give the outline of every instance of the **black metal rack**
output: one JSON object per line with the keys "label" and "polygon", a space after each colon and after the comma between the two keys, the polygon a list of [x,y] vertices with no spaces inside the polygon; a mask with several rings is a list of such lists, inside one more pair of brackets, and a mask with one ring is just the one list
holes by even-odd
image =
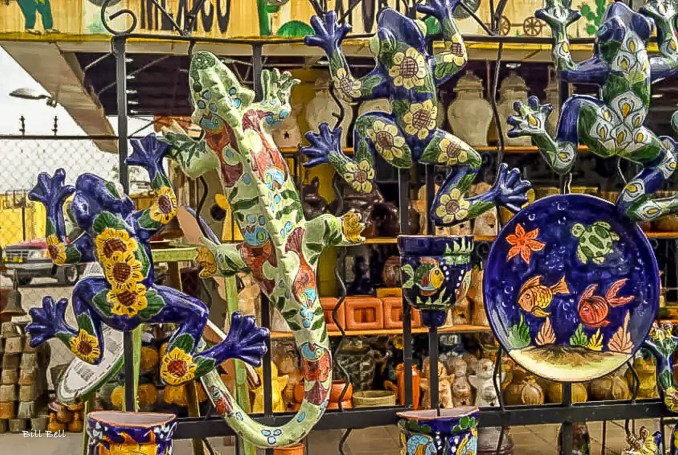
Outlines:
{"label": "black metal rack", "polygon": [[[196,44],[238,44],[251,46],[252,52],[252,74],[255,91],[260,94],[259,77],[264,66],[263,51],[266,42],[255,40],[200,38],[190,36],[190,31],[205,0],[195,1],[189,14],[185,16],[183,24],[177,24],[169,13],[154,1],[177,34],[150,34],[134,33],[138,21],[131,10],[121,10],[112,16],[127,16],[132,25],[125,30],[117,31],[109,27],[108,7],[112,0],[104,0],[101,13],[104,25],[112,34],[112,53],[115,57],[120,180],[124,188],[128,190],[128,174],[125,162],[128,152],[128,132],[127,49],[129,41],[146,39],[170,41],[188,44],[189,54]],[[572,451],[572,433],[570,429],[573,422],[618,420],[621,416],[627,419],[646,418],[664,418],[671,415],[660,400],[572,403],[570,385],[563,386],[563,403],[559,405],[521,406],[504,406],[481,409],[480,427],[502,427],[502,437],[509,426],[562,423],[564,436],[563,452],[570,455]],[[412,350],[411,311],[406,301],[403,301],[403,322],[405,382],[405,406],[381,408],[353,409],[326,412],[315,429],[346,429],[338,449],[343,453],[343,444],[351,430],[376,426],[396,424],[397,420],[396,412],[412,408]],[[550,43],[550,38],[532,37],[500,36],[498,32],[502,13],[508,0],[498,0],[497,5],[491,0],[492,20],[490,26],[482,25],[489,35],[464,36],[465,41],[499,43],[492,98],[496,122],[499,126],[496,98],[499,68],[504,43]],[[208,416],[179,419],[176,439],[201,439],[234,434],[221,418]],[[291,413],[272,414],[270,353],[262,364],[265,396],[264,414],[256,417],[257,421],[269,425],[280,425],[289,420]],[[398,170],[398,182],[401,232],[407,232],[410,180],[409,170]],[[131,382],[133,374],[131,334],[125,334],[124,343],[126,381]],[[425,173],[427,203],[431,203],[435,187],[433,166],[427,166]],[[433,408],[439,407],[437,368],[431,367],[431,403]],[[429,335],[430,360],[432,365],[437,365],[438,337],[434,330]],[[125,400],[128,409],[134,409],[133,386],[125,387]],[[266,326],[269,321],[269,304],[265,301],[262,307],[262,325]],[[500,132],[497,161],[501,162],[504,155],[504,146]],[[299,44],[301,39],[276,39],[275,44]],[[345,291],[341,277],[337,274],[342,290],[335,312],[343,302]],[[495,379],[499,371],[501,360],[501,350],[496,358]],[[419,0],[406,2],[411,15]],[[572,43],[590,44],[593,39],[572,39]],[[563,100],[567,97],[568,86],[562,84],[560,93]],[[494,386],[501,401],[502,394],[497,379]],[[342,339],[335,353],[341,348],[345,332],[341,326]],[[352,8],[360,4],[359,0],[349,2]],[[433,227],[428,225],[428,232],[433,234]],[[103,57],[92,64],[100,62]]]}

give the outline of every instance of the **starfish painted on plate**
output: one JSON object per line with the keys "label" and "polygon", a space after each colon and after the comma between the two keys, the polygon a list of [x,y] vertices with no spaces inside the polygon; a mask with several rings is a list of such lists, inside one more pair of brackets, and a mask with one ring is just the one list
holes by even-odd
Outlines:
{"label": "starfish painted on plate", "polygon": [[507,242],[511,245],[507,255],[507,261],[518,255],[528,264],[530,263],[531,255],[534,252],[540,251],[544,249],[545,245],[543,242],[536,240],[539,234],[539,229],[537,228],[527,233],[521,224],[517,224],[514,234],[511,234],[506,237]]}

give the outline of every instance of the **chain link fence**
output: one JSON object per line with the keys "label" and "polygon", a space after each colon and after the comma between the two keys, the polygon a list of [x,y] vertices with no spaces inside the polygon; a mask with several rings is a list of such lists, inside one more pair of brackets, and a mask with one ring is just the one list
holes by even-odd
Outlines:
{"label": "chain link fence", "polygon": [[[28,195],[37,182],[38,175],[42,172],[52,174],[59,168],[66,170],[66,183],[74,185],[79,175],[89,172],[110,180],[118,181],[118,156],[100,150],[92,139],[87,137],[60,137],[0,136],[0,237],[0,246],[3,252],[2,261],[5,269],[0,277],[0,287],[4,301],[15,279],[22,296],[21,304],[25,311],[41,304],[42,298],[49,295],[55,299],[62,298],[70,299],[73,288],[85,267],[54,268],[48,255],[45,237],[45,209],[41,204],[29,200]],[[50,368],[69,363],[73,356],[59,340],[50,340],[51,354]],[[131,170],[130,177],[132,187],[143,191],[144,183],[141,179],[144,173]],[[68,311],[69,322],[75,325],[72,313]],[[29,315],[14,320],[29,322]],[[54,388],[50,378],[50,388]]]}

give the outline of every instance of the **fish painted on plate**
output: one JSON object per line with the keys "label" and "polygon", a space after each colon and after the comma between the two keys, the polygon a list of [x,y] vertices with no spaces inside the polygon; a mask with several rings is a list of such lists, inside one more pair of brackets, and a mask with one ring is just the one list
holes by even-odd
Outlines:
{"label": "fish painted on plate", "polygon": [[525,311],[537,317],[544,318],[552,314],[546,310],[550,305],[555,295],[562,294],[569,294],[570,292],[564,276],[555,284],[549,286],[542,284],[543,275],[537,275],[524,283],[520,290],[518,302],[521,308]]}
{"label": "fish painted on plate", "polygon": [[444,283],[444,276],[439,264],[438,261],[432,258],[421,258],[421,265],[416,268],[414,279],[421,290],[420,294],[423,296],[430,296],[436,293]]}
{"label": "fish painted on plate", "polygon": [[621,279],[611,285],[604,297],[594,295],[599,285],[593,284],[587,287],[580,299],[578,305],[578,312],[582,323],[587,326],[593,328],[605,327],[611,323],[606,319],[609,314],[610,308],[625,305],[633,301],[636,296],[618,297],[617,295],[628,279]]}

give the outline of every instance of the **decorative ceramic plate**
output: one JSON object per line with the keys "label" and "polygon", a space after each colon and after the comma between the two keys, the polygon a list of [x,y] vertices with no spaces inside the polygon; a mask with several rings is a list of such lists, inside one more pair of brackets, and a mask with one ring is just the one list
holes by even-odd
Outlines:
{"label": "decorative ceramic plate", "polygon": [[493,331],[502,346],[517,363],[534,374],[552,380],[566,382],[582,382],[603,376],[615,370],[634,355],[649,332],[658,308],[660,282],[656,258],[647,238],[639,227],[619,213],[614,205],[596,197],[584,195],[558,195],[539,200],[515,215],[498,236],[490,252],[485,272],[484,285],[485,304]]}

